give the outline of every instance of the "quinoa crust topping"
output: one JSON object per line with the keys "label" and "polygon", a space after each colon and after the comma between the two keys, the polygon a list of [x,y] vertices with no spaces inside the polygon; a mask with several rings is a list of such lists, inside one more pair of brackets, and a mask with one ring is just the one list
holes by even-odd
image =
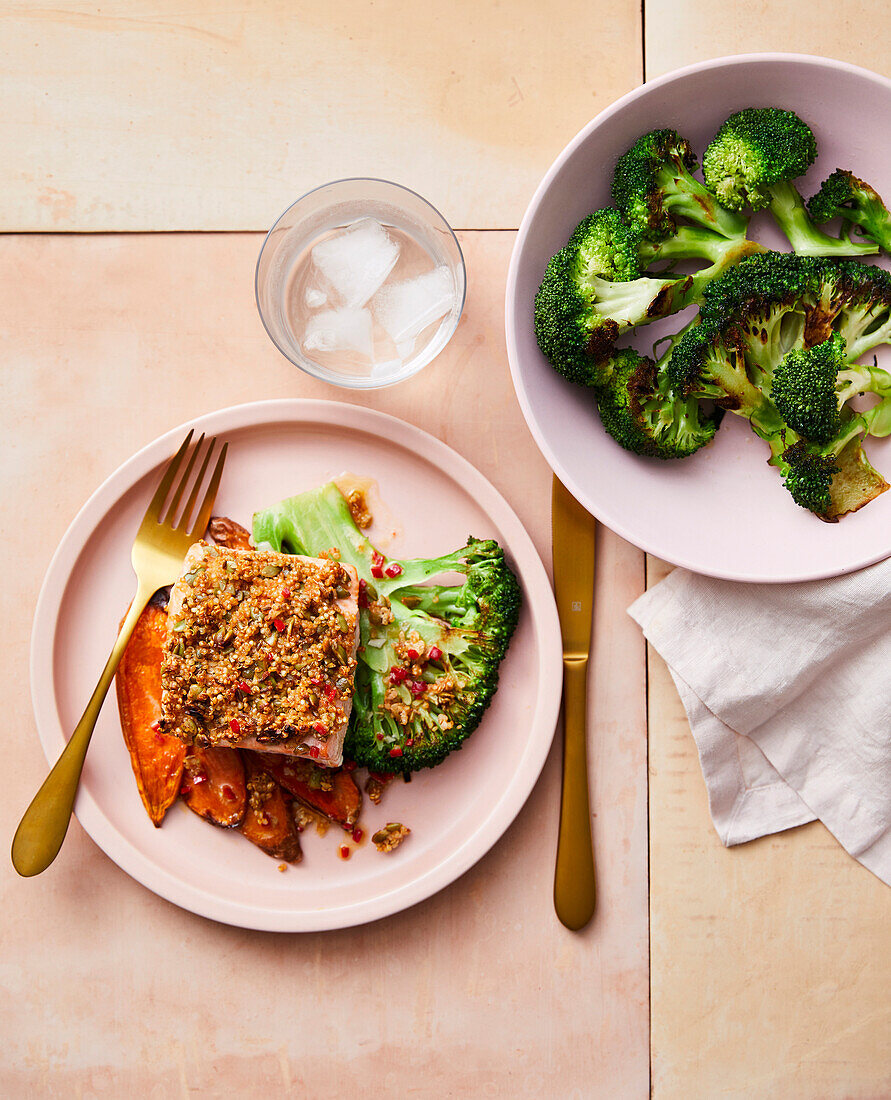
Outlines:
{"label": "quinoa crust topping", "polygon": [[345,614],[339,603],[349,595],[350,577],[337,561],[307,561],[266,551],[236,552],[202,544],[204,553],[197,565],[177,582],[183,597],[177,614],[171,618],[162,667],[163,731],[200,745],[231,744],[247,737],[296,752],[306,747],[303,738],[326,741],[343,721],[343,701],[351,696],[356,661],[353,653],[356,622],[354,614]]}

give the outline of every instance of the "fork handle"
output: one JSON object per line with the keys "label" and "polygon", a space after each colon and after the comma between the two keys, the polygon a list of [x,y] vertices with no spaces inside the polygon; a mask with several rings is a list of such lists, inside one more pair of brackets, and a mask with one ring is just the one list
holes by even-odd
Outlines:
{"label": "fork handle", "polygon": [[578,930],[586,925],[594,913],[596,894],[589,800],[586,738],[587,700],[587,659],[564,662],[564,715],[563,779],[558,844],[554,885],[555,908],[559,919],[569,929]]}
{"label": "fork handle", "polygon": [[26,877],[37,875],[46,869],[57,856],[67,832],[88,746],[100,711],[124,651],[139,617],[154,593],[141,582],[98,683],[64,750],[21,819],[12,844],[12,861],[17,873]]}

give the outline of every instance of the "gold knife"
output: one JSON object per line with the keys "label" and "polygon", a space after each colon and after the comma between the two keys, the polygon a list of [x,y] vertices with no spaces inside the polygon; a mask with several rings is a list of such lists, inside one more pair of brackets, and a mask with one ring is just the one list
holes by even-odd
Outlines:
{"label": "gold knife", "polygon": [[562,793],[554,888],[554,904],[559,919],[570,930],[579,930],[586,925],[594,913],[596,893],[588,789],[586,732],[587,672],[592,628],[596,522],[554,476],[552,495],[552,551],[555,592],[562,634],[564,669],[563,698],[564,736]]}

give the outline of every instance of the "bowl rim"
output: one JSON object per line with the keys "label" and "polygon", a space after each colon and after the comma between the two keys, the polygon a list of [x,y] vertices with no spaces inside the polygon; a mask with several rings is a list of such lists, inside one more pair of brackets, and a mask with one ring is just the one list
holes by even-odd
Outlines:
{"label": "bowl rim", "polygon": [[625,525],[611,516],[606,518],[586,500],[587,494],[579,488],[572,473],[557,456],[539,426],[521,378],[517,338],[517,313],[514,306],[521,258],[531,226],[553,181],[576,151],[596,129],[645,93],[682,80],[695,74],[721,68],[762,64],[785,64],[805,67],[820,67],[854,75],[882,85],[891,93],[891,79],[864,67],[836,59],[811,54],[779,52],[751,52],[708,59],[677,68],[636,86],[603,109],[569,140],[554,160],[533,193],[519,226],[509,262],[505,293],[505,335],[507,355],[515,393],[530,432],[551,469],[582,506],[622,538],[645,552],[702,575],[751,583],[789,583],[821,579],[858,570],[883,559],[887,555],[869,556],[843,569],[818,569],[799,576],[769,576],[722,570],[719,565],[709,571],[678,554],[666,559],[662,549],[652,545],[649,539],[631,533]]}

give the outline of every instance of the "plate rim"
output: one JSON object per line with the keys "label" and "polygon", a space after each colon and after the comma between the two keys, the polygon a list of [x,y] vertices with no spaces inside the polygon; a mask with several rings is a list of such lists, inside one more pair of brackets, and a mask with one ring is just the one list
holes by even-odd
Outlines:
{"label": "plate rim", "polygon": [[877,554],[871,553],[842,568],[832,567],[777,574],[766,574],[721,568],[719,563],[710,569],[679,554],[668,556],[648,539],[631,532],[626,524],[601,508],[579,484],[553,450],[538,422],[522,378],[516,336],[516,314],[514,304],[520,257],[533,220],[553,179],[576,150],[598,126],[645,93],[696,73],[731,66],[758,63],[786,63],[807,66],[815,65],[860,76],[879,84],[891,92],[891,80],[872,70],[844,61],[811,54],[779,52],[749,52],[708,59],[677,68],[639,85],[608,105],[575,134],[556,157],[534,191],[525,211],[511,253],[506,284],[504,317],[507,354],[514,389],[528,428],[547,463],[581,505],[618,535],[644,552],[700,575],[741,582],[777,584],[805,582],[846,575],[891,557],[891,540],[886,551]]}
{"label": "plate rim", "polygon": [[562,685],[562,653],[557,610],[546,569],[530,536],[508,501],[476,467],[441,439],[398,417],[361,406],[329,399],[278,398],[227,406],[182,423],[156,437],[115,468],[79,509],[52,555],[41,585],[32,622],[29,662],[32,707],[41,747],[50,765],[67,739],[57,713],[55,691],[40,691],[38,685],[54,684],[54,653],[57,624],[67,585],[94,530],[125,492],[173,452],[188,428],[220,433],[300,420],[367,431],[433,459],[461,486],[471,484],[478,503],[500,528],[508,528],[510,549],[523,580],[527,606],[533,609],[530,626],[535,638],[540,688],[513,778],[475,830],[445,858],[396,889],[332,909],[271,910],[217,896],[184,881],[149,859],[110,823],[93,797],[81,787],[75,803],[75,816],[93,842],[124,872],[155,894],[185,910],[218,922],[248,929],[281,932],[315,932],[357,926],[387,917],[426,900],[459,878],[495,846],[523,808],[542,771],[555,736],[561,698],[560,690],[548,691],[547,684]]}

